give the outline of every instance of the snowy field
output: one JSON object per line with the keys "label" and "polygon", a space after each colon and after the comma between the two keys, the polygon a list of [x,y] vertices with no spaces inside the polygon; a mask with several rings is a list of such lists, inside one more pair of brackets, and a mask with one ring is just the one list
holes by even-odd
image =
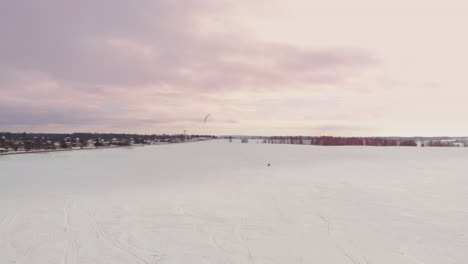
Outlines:
{"label": "snowy field", "polygon": [[283,264],[304,263],[394,264],[398,263],[431,264],[468,263],[468,148],[325,147],[292,145],[239,144],[220,140],[196,143],[55,153],[0,156],[0,263],[50,264],[59,263],[107,263],[111,264],[126,263],[156,264],[161,263],[246,263],[250,264],[273,263]]}

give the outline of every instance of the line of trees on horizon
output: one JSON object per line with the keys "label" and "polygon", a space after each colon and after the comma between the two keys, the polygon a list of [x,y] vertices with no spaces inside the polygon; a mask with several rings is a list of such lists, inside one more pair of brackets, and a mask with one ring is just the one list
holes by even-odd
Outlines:
{"label": "line of trees on horizon", "polygon": [[408,138],[402,137],[344,137],[322,136],[274,136],[272,137],[263,138],[263,143],[274,144],[290,144],[311,145],[334,146],[399,146],[418,147],[416,146],[425,147],[468,147],[468,138],[452,138],[448,137],[428,138],[412,137]]}
{"label": "line of trees on horizon", "polygon": [[263,143],[274,144],[290,144],[311,145],[334,146],[410,146],[414,147],[418,146],[417,142],[412,139],[395,139],[372,137],[344,137],[322,136],[315,137],[311,136],[275,136],[263,140]]}

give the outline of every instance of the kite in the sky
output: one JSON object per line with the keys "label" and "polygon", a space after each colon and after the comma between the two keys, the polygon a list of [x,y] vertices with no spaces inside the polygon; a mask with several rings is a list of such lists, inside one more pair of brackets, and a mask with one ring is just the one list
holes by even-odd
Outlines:
{"label": "kite in the sky", "polygon": [[205,117],[203,123],[204,121],[205,125],[208,119],[211,115],[211,113],[210,113]]}

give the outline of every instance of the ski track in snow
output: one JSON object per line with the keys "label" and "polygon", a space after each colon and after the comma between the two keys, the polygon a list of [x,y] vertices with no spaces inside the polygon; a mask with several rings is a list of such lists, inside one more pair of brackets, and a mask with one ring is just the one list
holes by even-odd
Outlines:
{"label": "ski track in snow", "polygon": [[5,216],[0,225],[0,227],[4,226],[8,226],[12,225],[12,224],[15,220],[17,218],[17,214],[12,214],[14,215],[9,215]]}
{"label": "ski track in snow", "polygon": [[150,249],[145,248],[138,246],[127,240],[126,240],[125,244],[133,248],[137,251],[141,251],[145,252],[154,259],[155,264],[156,263],[165,263],[167,260],[166,256],[157,251]]}
{"label": "ski track in snow", "polygon": [[2,227],[5,222],[8,218],[8,215],[4,216],[0,222],[0,229]]}
{"label": "ski track in snow", "polygon": [[401,254],[409,259],[414,263],[419,264],[428,264],[430,263],[421,260],[411,255],[406,252],[400,251]]}
{"label": "ski track in snow", "polygon": [[71,229],[69,213],[70,208],[70,204],[67,202],[65,205],[63,210],[64,214],[64,231],[67,233],[69,233]]}
{"label": "ski track in snow", "polygon": [[211,231],[209,235],[209,238],[211,246],[216,249],[220,256],[222,256],[225,260],[225,262],[229,263],[233,263],[229,257],[231,253],[226,250],[223,246],[221,246],[217,240],[215,231]]}
{"label": "ski track in snow", "polygon": [[78,255],[77,244],[76,238],[72,240],[67,242],[65,246],[63,259],[62,263],[65,264],[75,264],[79,263],[77,259],[78,259]]}
{"label": "ski track in snow", "polygon": [[78,264],[78,251],[77,240],[72,232],[71,217],[71,209],[75,207],[74,202],[66,201],[63,209],[64,219],[64,230],[66,237],[66,241],[64,247],[63,264]]}
{"label": "ski track in snow", "polygon": [[330,237],[331,233],[331,219],[329,216],[328,218],[319,213],[317,213],[317,215],[321,221],[322,220],[327,227],[327,232]]}
{"label": "ski track in snow", "polygon": [[[18,215],[18,214],[15,213],[15,214],[5,216],[5,217],[2,222],[2,225],[0,225],[0,242],[2,238],[5,239],[6,239],[6,244],[8,248],[12,248],[12,231],[8,229],[12,229],[15,221]],[[1,228],[1,227],[3,227],[3,232]]]}
{"label": "ski track in snow", "polygon": [[[149,264],[161,264],[166,262],[164,257],[162,257],[159,253],[155,253],[155,251],[151,251],[151,254],[147,254],[146,258],[133,250],[129,249],[129,247],[132,248],[132,246],[122,241],[115,239],[111,236],[106,233],[97,221],[95,216],[95,212],[91,214],[91,219],[94,226],[97,234],[99,238],[105,241],[114,248],[123,253],[134,258],[138,263]],[[148,260],[147,257],[149,257],[153,260]],[[148,251],[150,250],[145,250]]]}
{"label": "ski track in snow", "polygon": [[225,223],[224,219],[223,219],[219,217],[202,215],[203,214],[198,214],[188,210],[184,207],[183,206],[179,206],[177,209],[177,210],[181,215],[190,217],[198,219],[202,221],[211,222],[219,224],[221,224]]}
{"label": "ski track in snow", "polygon": [[241,246],[245,248],[248,259],[250,263],[255,263],[254,258],[254,257],[249,246],[243,236],[242,231],[242,226],[244,222],[244,220],[242,220],[240,224],[237,224],[235,229],[234,232],[238,241],[239,242]]}

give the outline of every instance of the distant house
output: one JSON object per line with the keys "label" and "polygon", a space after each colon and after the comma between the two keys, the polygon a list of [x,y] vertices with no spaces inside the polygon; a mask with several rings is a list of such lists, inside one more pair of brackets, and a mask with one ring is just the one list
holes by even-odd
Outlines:
{"label": "distant house", "polygon": [[6,152],[8,150],[5,148],[0,148],[0,153]]}
{"label": "distant house", "polygon": [[175,143],[180,143],[183,141],[181,139],[177,138],[173,139],[171,139],[170,142]]}

